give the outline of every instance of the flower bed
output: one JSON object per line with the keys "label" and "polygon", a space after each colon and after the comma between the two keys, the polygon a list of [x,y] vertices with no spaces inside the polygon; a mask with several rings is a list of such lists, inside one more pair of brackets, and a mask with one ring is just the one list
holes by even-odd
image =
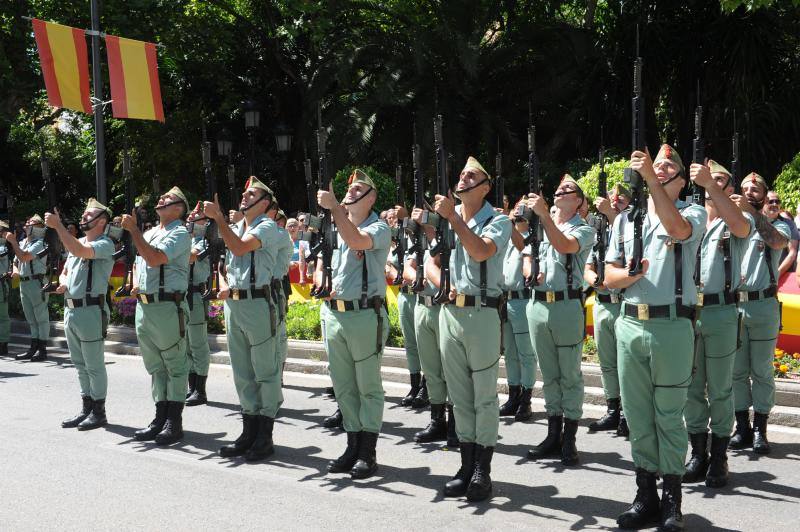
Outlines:
{"label": "flower bed", "polygon": [[800,353],[789,353],[777,347],[775,351],[773,363],[775,377],[781,378],[785,378],[793,380],[800,380]]}

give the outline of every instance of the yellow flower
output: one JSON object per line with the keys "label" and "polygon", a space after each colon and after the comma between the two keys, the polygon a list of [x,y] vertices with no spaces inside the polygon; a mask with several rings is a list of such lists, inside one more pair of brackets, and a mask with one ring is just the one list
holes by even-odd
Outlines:
{"label": "yellow flower", "polygon": [[800,360],[800,353],[794,353],[793,356],[794,359],[796,360]]}
{"label": "yellow flower", "polygon": [[787,365],[783,364],[785,365],[780,365],[779,370],[782,373],[786,373],[788,370],[789,369]]}
{"label": "yellow flower", "polygon": [[779,348],[776,348],[775,351],[776,358],[785,354],[785,351]]}

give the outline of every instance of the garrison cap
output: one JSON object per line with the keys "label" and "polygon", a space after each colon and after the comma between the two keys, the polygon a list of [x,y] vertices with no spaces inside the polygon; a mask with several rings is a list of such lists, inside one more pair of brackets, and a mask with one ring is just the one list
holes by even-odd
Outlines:
{"label": "garrison cap", "polygon": [[289,221],[285,213],[282,209],[277,210],[276,221],[282,219]]}
{"label": "garrison cap", "polygon": [[569,174],[564,174],[561,179],[560,183],[558,184],[560,185],[566,182],[568,183],[572,183],[580,194],[580,196],[585,196],[582,189],[581,188],[577,181]]}
{"label": "garrison cap", "polygon": [[266,192],[272,198],[276,197],[275,196],[272,190],[258,179],[258,178],[254,176],[250,176],[247,181],[245,185],[245,190],[250,188],[254,188],[262,190]]}
{"label": "garrison cap", "polygon": [[352,185],[359,182],[365,184],[373,189],[377,188],[375,185],[373,180],[363,171],[357,168],[356,167],[351,174],[348,179],[348,188]]}
{"label": "garrison cap", "polygon": [[0,229],[9,230],[10,228],[7,222],[3,220],[0,220]]}
{"label": "garrison cap", "polygon": [[95,198],[90,198],[87,203],[86,210],[97,209],[105,211],[110,218],[113,217],[112,211],[106,206],[102,204]]}
{"label": "garrison cap", "polygon": [[685,168],[681,158],[677,151],[671,146],[665,143],[661,147],[659,151],[654,160],[654,164],[655,163],[661,160],[669,160],[676,164],[679,168],[679,172],[685,175]]}
{"label": "garrison cap", "polygon": [[179,187],[174,186],[165,194],[173,195],[179,198],[184,204],[188,213],[190,208],[188,201],[186,197]]}
{"label": "garrison cap", "polygon": [[44,221],[40,215],[36,214],[32,215],[29,220],[31,222],[27,225],[30,225],[40,224],[44,225]]}
{"label": "garrison cap", "polygon": [[469,156],[466,163],[464,169],[463,167],[462,172],[468,170],[476,170],[482,172],[491,182],[492,178],[491,176],[474,156]]}
{"label": "garrison cap", "polygon": [[755,172],[752,172],[746,176],[742,181],[741,186],[749,182],[752,183],[759,183],[764,188],[765,192],[769,190],[769,188],[764,178]]}
{"label": "garrison cap", "polygon": [[727,175],[729,179],[732,177],[731,173],[723,166],[715,161],[711,159],[708,160],[708,165],[712,174],[719,173]]}

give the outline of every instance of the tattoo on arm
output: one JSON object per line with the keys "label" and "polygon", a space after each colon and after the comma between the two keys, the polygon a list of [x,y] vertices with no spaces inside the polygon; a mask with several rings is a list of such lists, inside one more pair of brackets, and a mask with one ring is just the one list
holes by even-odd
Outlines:
{"label": "tattoo on arm", "polygon": [[754,217],[756,229],[768,246],[773,249],[780,249],[785,247],[788,243],[788,239],[783,235],[772,225],[767,217],[760,213],[756,213]]}

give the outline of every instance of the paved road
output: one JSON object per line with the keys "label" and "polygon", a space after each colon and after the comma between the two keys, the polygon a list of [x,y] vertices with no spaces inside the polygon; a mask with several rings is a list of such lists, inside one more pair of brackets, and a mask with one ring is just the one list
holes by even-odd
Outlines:
{"label": "paved road", "polygon": [[[540,402],[534,423],[501,424],[500,439],[493,464],[494,499],[478,505],[441,497],[440,488],[458,469],[459,455],[436,444],[415,445],[412,434],[427,423],[426,414],[397,406],[404,387],[388,383],[384,430],[378,445],[379,475],[353,483],[346,474],[328,475],[324,466],[345,448],[343,435],[320,428],[321,419],[332,412],[335,404],[321,393],[327,378],[287,373],[284,406],[275,427],[276,455],[267,463],[251,464],[219,458],[217,449],[237,436],[240,427],[236,397],[229,366],[212,366],[208,385],[211,405],[186,409],[184,425],[187,432],[184,442],[167,449],[132,441],[132,433],[152,419],[148,378],[138,357],[107,356],[111,393],[108,404],[109,427],[85,433],[60,428],[59,422],[79,408],[76,373],[62,355],[40,365],[0,359],[0,429],[2,448],[0,455],[0,527],[4,530],[70,530],[131,529],[210,530],[251,528],[355,530],[502,529],[570,530],[614,528],[616,515],[626,507],[634,492],[633,469],[627,442],[610,434],[588,435],[582,426],[578,437],[582,466],[568,469],[556,461],[530,462],[523,458],[526,450],[547,432]],[[800,430],[778,428],[770,433],[775,452],[766,458],[744,453],[731,457],[732,483],[726,489],[713,491],[699,485],[684,488],[684,512],[692,530],[796,530],[800,471]],[[601,410],[587,406],[586,417],[597,418]]]}

